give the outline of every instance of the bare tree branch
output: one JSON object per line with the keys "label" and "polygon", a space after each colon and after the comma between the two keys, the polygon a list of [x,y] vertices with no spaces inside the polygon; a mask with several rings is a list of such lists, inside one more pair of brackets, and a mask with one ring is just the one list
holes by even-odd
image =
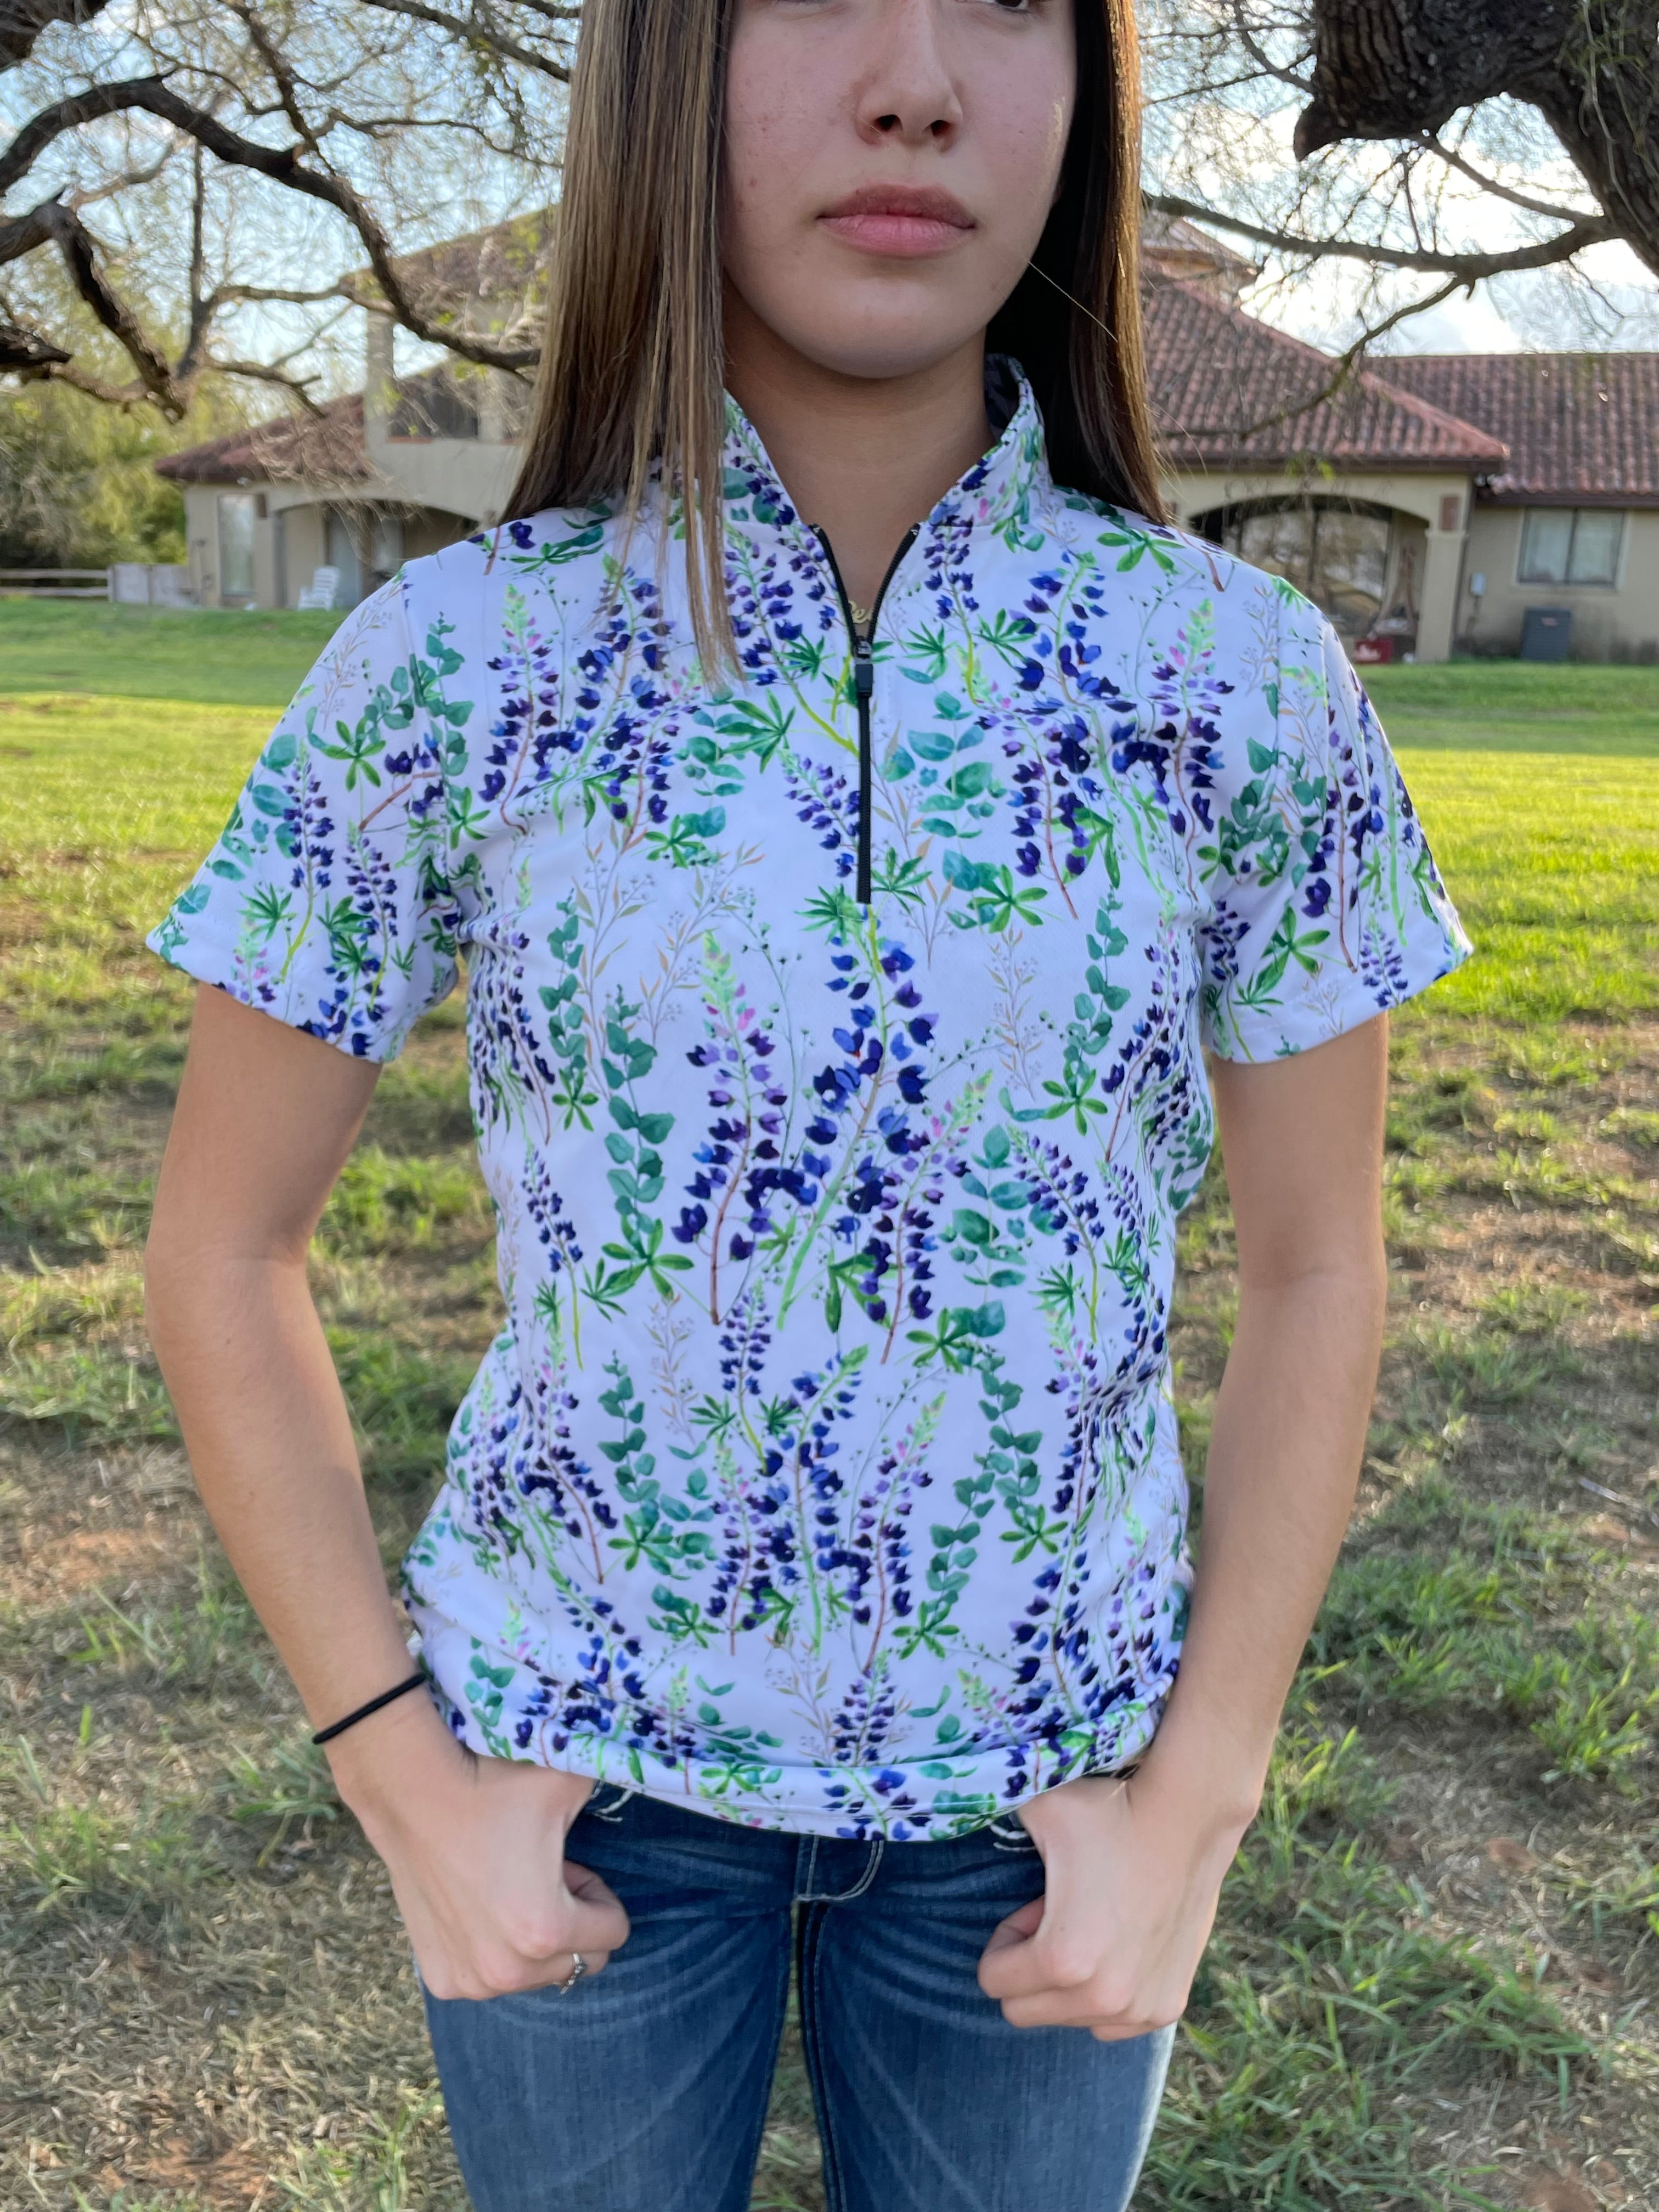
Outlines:
{"label": "bare tree branch", "polygon": [[49,26],[62,22],[82,22],[103,12],[109,0],[0,0],[0,71],[14,68],[29,57],[37,40]]}
{"label": "bare tree branch", "polygon": [[537,70],[561,82],[569,82],[569,68],[526,47],[474,19],[470,21],[441,9],[423,3],[423,0],[362,0],[362,3],[390,13],[422,21],[445,30],[471,45],[485,47],[497,55]]}
{"label": "bare tree branch", "polygon": [[1258,76],[1279,81],[1306,97],[1311,94],[1312,87],[1310,79],[1293,68],[1282,67],[1273,62],[1250,23],[1246,0],[1233,0],[1232,15],[1235,30],[1243,48],[1254,64]]}
{"label": "bare tree branch", "polygon": [[65,195],[65,204],[79,213],[88,207],[124,193],[136,191],[159,179],[172,161],[177,148],[169,146],[149,167],[125,169],[95,185],[75,188]]}
{"label": "bare tree branch", "polygon": [[275,386],[289,392],[313,417],[320,419],[327,410],[314,398],[309,387],[318,380],[315,377],[297,378],[279,366],[241,360],[211,357],[204,365],[215,373]]}
{"label": "bare tree branch", "polygon": [[95,115],[140,109],[170,123],[228,165],[246,168],[336,210],[357,233],[379,285],[401,322],[414,333],[481,366],[514,370],[533,367],[538,354],[533,346],[505,347],[470,334],[428,313],[408,292],[386,234],[356,189],[338,173],[307,169],[295,147],[271,148],[240,135],[176,94],[159,77],[103,85],[42,112],[21,131],[0,161],[0,191],[27,170],[19,150],[27,145],[31,161],[55,136]]}
{"label": "bare tree branch", "polygon": [[53,366],[68,363],[72,356],[37,333],[22,328],[0,318],[0,369],[31,375]]}
{"label": "bare tree branch", "polygon": [[1174,195],[1147,194],[1145,204],[1160,212],[1225,229],[1279,252],[1309,259],[1337,258],[1353,260],[1376,268],[1449,274],[1460,284],[1477,283],[1492,276],[1556,265],[1616,234],[1613,224],[1602,218],[1575,224],[1554,240],[1490,253],[1408,250],[1337,237],[1306,236],[1254,222],[1223,209]]}
{"label": "bare tree branch", "polygon": [[78,295],[131,359],[140,381],[163,410],[178,420],[185,411],[166,358],[143,329],[134,313],[103,276],[94,240],[75,212],[55,200],[45,202],[26,214],[0,224],[0,264],[16,258],[49,241],[57,245]]}
{"label": "bare tree branch", "polygon": [[236,283],[225,283],[216,287],[210,296],[213,304],[246,303],[317,305],[337,301],[388,319],[392,312],[387,304],[364,296],[347,280],[338,283],[319,289],[269,287]]}
{"label": "bare tree branch", "polygon": [[1439,306],[1461,291],[1467,294],[1473,289],[1472,284],[1455,276],[1432,292],[1410,299],[1375,322],[1368,322],[1358,337],[1336,360],[1338,386],[1350,375],[1364,365],[1376,340],[1406,322]]}
{"label": "bare tree branch", "polygon": [[1654,0],[1310,0],[1316,51],[1310,100],[1296,125],[1297,158],[1346,139],[1407,139],[1436,133],[1461,108],[1506,95],[1528,102],[1544,116],[1601,203],[1612,229],[1659,274],[1659,49]]}
{"label": "bare tree branch", "polygon": [[319,153],[318,139],[304,113],[296,83],[274,43],[269,39],[254,9],[231,0],[231,12],[243,23],[258,52],[264,62],[279,94],[282,111],[296,137],[313,157]]}
{"label": "bare tree branch", "polygon": [[1424,146],[1438,159],[1476,185],[1482,191],[1528,212],[1555,221],[1591,225],[1606,220],[1595,210],[1541,201],[1506,185],[1488,173],[1478,168],[1434,134],[1425,131],[1413,143]]}
{"label": "bare tree branch", "polygon": [[131,83],[115,83],[91,87],[44,107],[17,131],[0,157],[0,195],[3,195],[24,178],[49,146],[62,135],[82,125],[143,103],[131,97]]}
{"label": "bare tree branch", "polygon": [[71,361],[62,366],[54,365],[46,372],[44,380],[63,383],[104,404],[115,406],[126,412],[151,401],[152,395],[140,381],[119,386],[82,370]]}

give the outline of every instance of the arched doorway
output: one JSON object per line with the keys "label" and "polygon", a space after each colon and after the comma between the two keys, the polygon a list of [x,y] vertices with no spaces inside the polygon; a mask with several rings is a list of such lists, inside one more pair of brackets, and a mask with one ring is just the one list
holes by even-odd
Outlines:
{"label": "arched doorway", "polygon": [[1292,583],[1326,613],[1346,643],[1382,634],[1394,637],[1398,651],[1413,650],[1419,617],[1425,526],[1416,518],[1371,502],[1342,498],[1294,495],[1225,505],[1194,519],[1192,528],[1238,556]]}

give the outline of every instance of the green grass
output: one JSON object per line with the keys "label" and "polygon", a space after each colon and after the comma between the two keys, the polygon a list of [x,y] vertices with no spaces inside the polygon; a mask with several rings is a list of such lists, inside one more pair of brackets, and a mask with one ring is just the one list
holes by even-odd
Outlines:
{"label": "green grass", "polygon": [[1659,668],[1534,665],[1517,662],[1462,661],[1431,666],[1387,666],[1365,672],[1365,683],[1394,742],[1419,749],[1653,757],[1659,745]]}
{"label": "green grass", "polygon": [[[1524,2167],[1498,2152],[1548,2130],[1577,2159],[1613,2142],[1626,2203],[1659,2202],[1659,1577],[1631,1533],[1659,1524],[1651,1426],[1659,1364],[1659,677],[1650,672],[1474,665],[1376,671],[1375,691],[1480,957],[1396,1023],[1387,1192],[1395,1297],[1363,1507],[1307,1657],[1264,1810],[1234,1871],[1181,2038],[1137,2212],[1389,2212],[1514,2202]],[[0,2131],[0,2201],[167,2212],[242,2204],[464,2212],[412,1985],[383,1876],[307,1742],[285,1680],[187,1492],[170,1411],[141,1331],[140,1243],[182,1049],[191,991],[141,941],[218,828],[250,759],[331,627],[329,619],[0,605],[0,1650],[11,1740],[0,1745],[0,1936],[13,2008],[0,2011],[0,2082],[21,2085],[21,2130]],[[451,1416],[496,1317],[489,1208],[473,1158],[459,1000],[425,1021],[381,1085],[317,1238],[313,1280],[362,1446],[370,1504],[389,1565],[426,1507]],[[1174,1340],[1184,1446],[1196,1473],[1237,1304],[1224,1187],[1215,1172],[1182,1226],[1183,1287]],[[821,2207],[805,2079],[787,2043],[754,2203],[787,2212]],[[1534,1869],[1482,1891],[1468,1868],[1495,1832]]]}
{"label": "green grass", "polygon": [[0,690],[9,694],[70,693],[281,708],[342,618],[339,614],[308,612],[172,611],[98,604],[0,599]]}
{"label": "green grass", "polygon": [[1659,1006],[1659,725],[1647,732],[1645,753],[1565,757],[1545,753],[1419,749],[1416,737],[1398,744],[1398,758],[1480,955],[1448,985],[1442,1002],[1460,1011],[1525,1023],[1616,1019]]}

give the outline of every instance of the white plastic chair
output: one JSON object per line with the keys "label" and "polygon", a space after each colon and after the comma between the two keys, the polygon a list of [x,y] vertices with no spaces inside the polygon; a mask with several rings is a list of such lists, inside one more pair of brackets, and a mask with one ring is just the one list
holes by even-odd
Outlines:
{"label": "white plastic chair", "polygon": [[339,579],[338,567],[323,566],[315,569],[310,584],[301,589],[297,604],[301,611],[333,611]]}

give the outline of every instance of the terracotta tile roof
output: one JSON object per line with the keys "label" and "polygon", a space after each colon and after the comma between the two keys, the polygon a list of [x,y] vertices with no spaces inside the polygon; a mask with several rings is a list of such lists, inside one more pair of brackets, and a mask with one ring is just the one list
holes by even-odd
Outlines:
{"label": "terracotta tile roof", "polygon": [[1510,504],[1525,501],[1581,504],[1659,505],[1659,353],[1392,356],[1380,369],[1390,382],[1479,425],[1509,446],[1509,465],[1494,477],[1486,495]]}
{"label": "terracotta tile roof", "polygon": [[283,416],[240,429],[157,460],[155,472],[177,483],[228,483],[313,481],[325,483],[355,484],[374,480],[365,444],[362,394],[357,392],[333,401],[318,416]]}
{"label": "terracotta tile roof", "polygon": [[1494,471],[1508,459],[1502,440],[1413,393],[1395,388],[1374,372],[1361,372],[1332,397],[1322,398],[1334,374],[1330,358],[1187,283],[1156,277],[1146,287],[1146,342],[1152,404],[1170,459],[1177,469],[1279,468],[1305,460],[1352,468]]}

